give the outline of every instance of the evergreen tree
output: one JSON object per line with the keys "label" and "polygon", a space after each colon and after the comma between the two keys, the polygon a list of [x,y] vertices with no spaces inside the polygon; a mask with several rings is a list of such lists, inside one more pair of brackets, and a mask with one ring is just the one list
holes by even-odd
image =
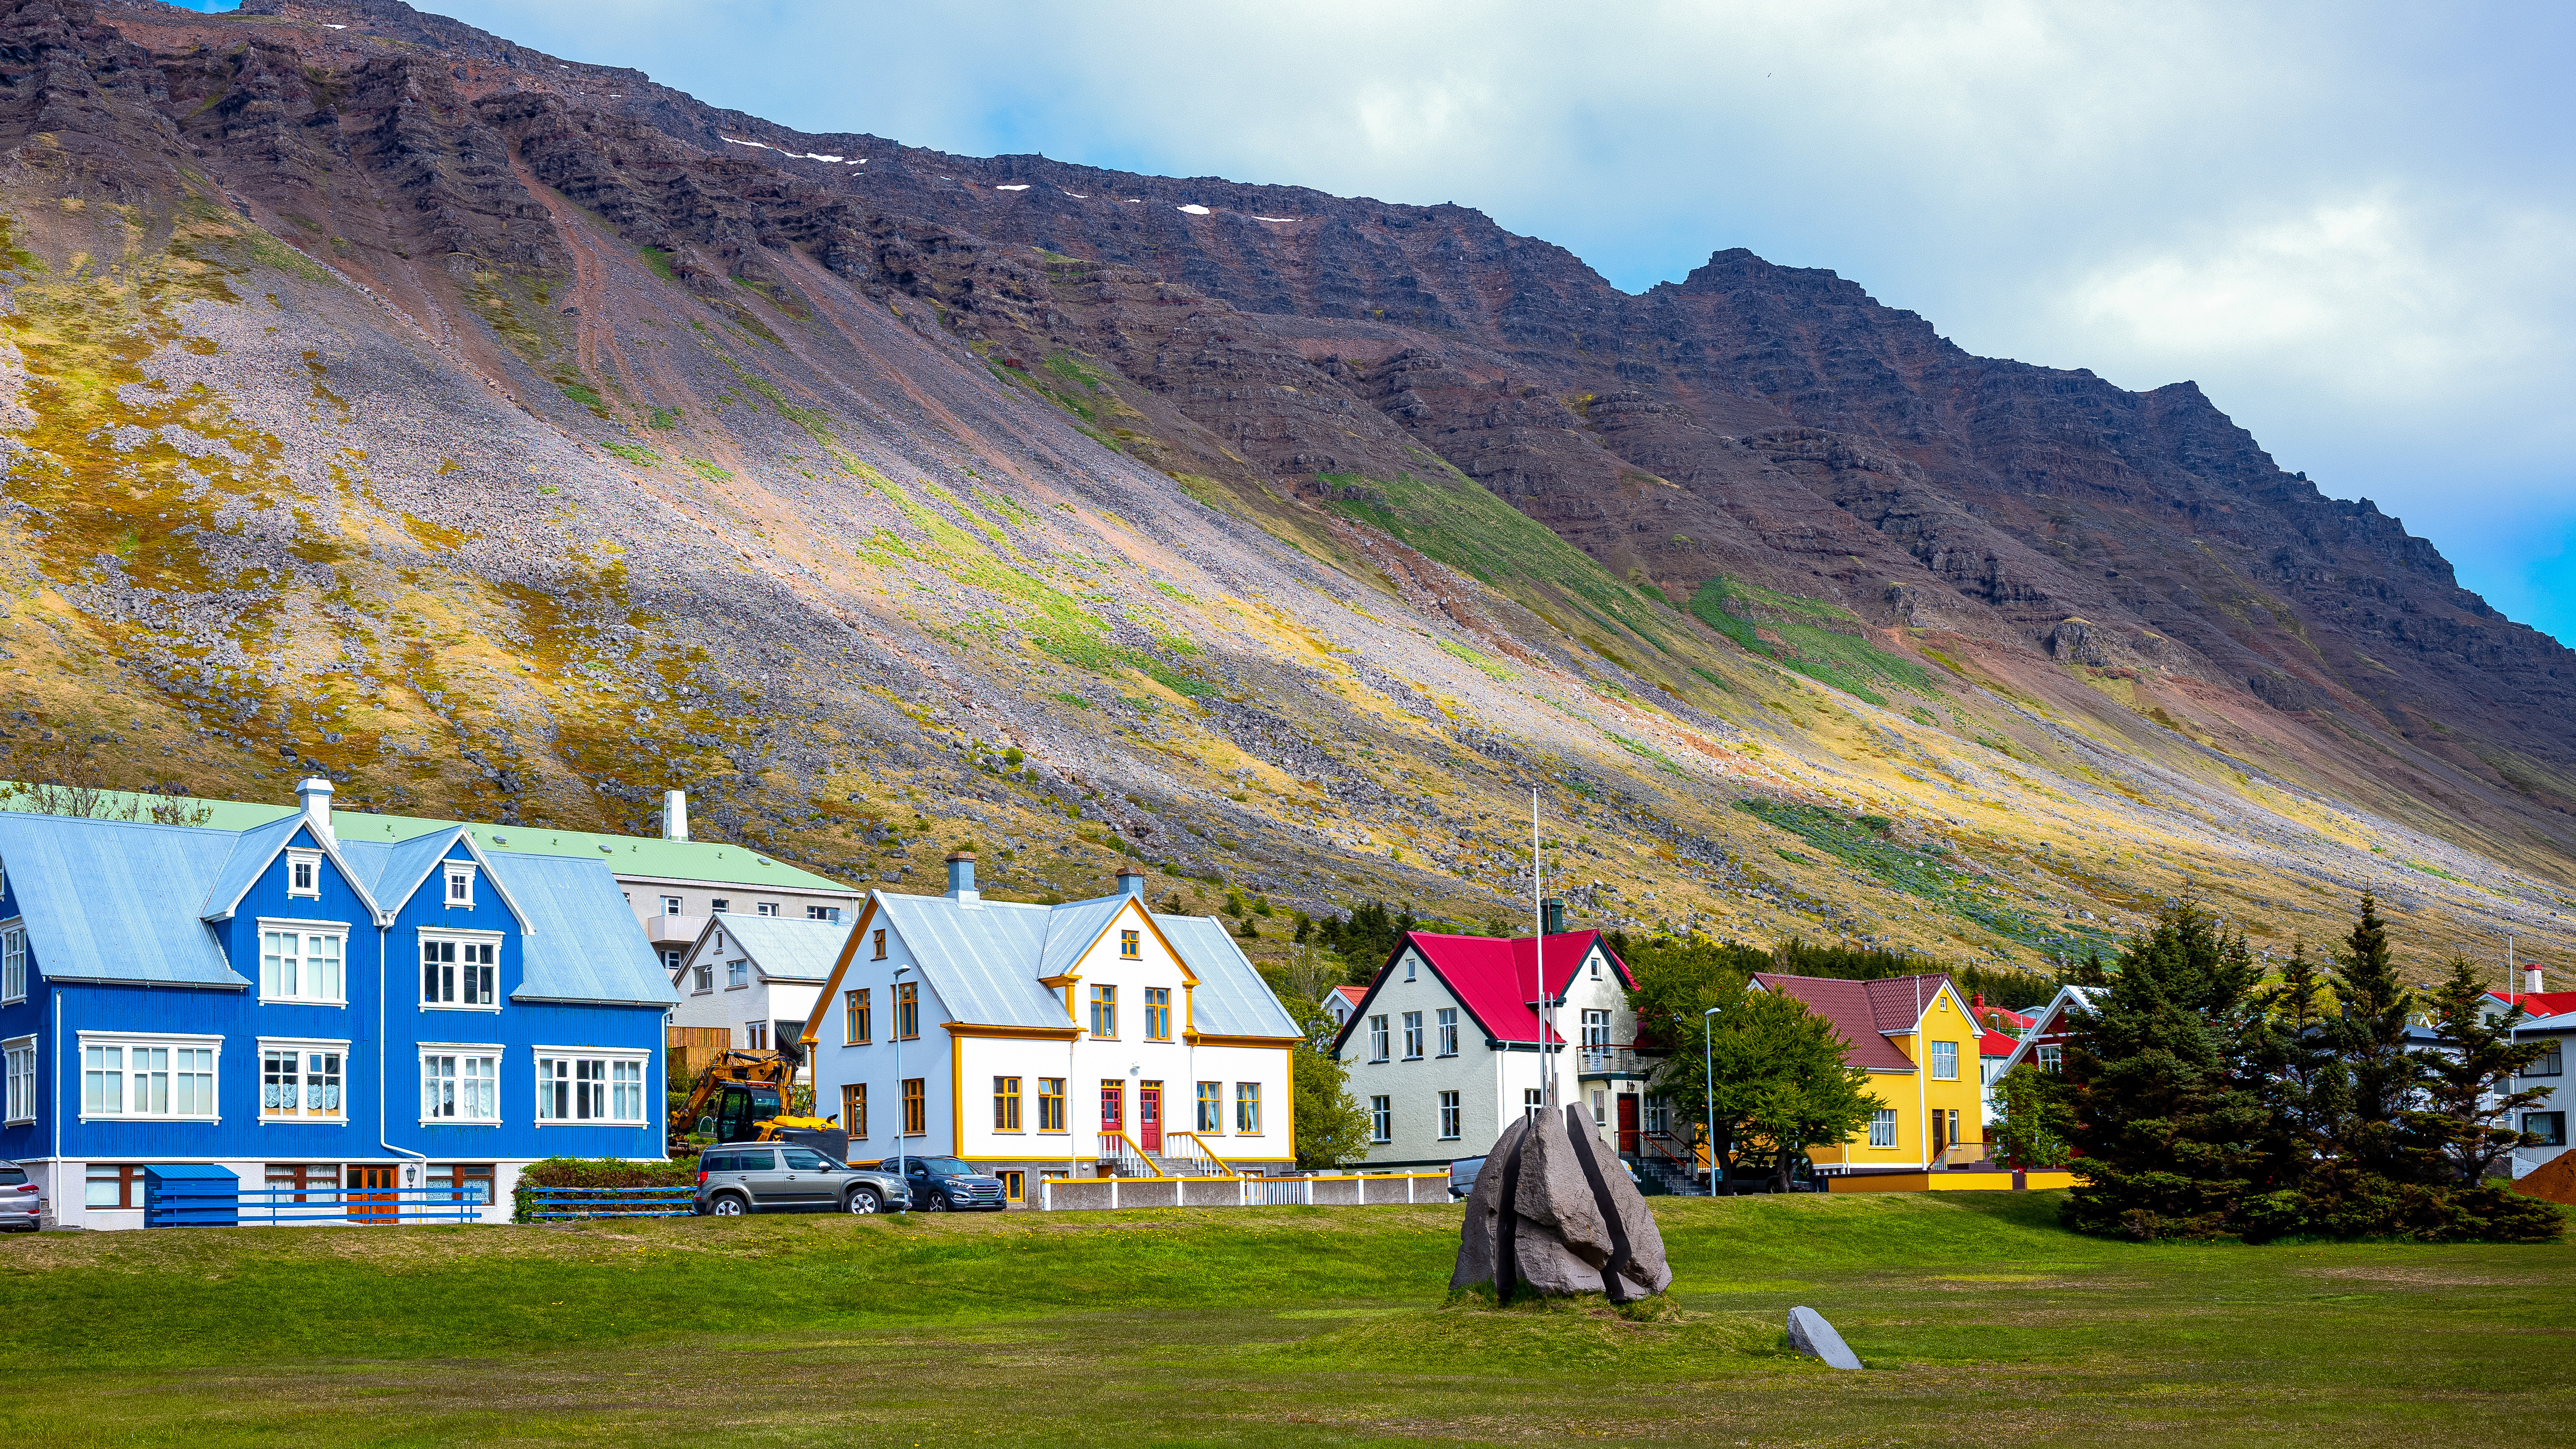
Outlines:
{"label": "evergreen tree", "polygon": [[2428,998],[2438,1047],[2421,1055],[2424,1109],[2407,1114],[2411,1129],[2459,1185],[2474,1188],[2496,1174],[2513,1149],[2539,1142],[2512,1125],[2520,1115],[2551,1095],[2548,1087],[2512,1091],[2513,1079],[2546,1053],[2545,1042],[2517,1043],[2512,1032],[2526,1017],[2519,1001],[2500,1012],[2488,1012],[2486,992],[2473,963],[2455,955],[2448,978]]}
{"label": "evergreen tree", "polygon": [[2236,1208],[2260,1164],[2260,1144],[2268,1114],[2247,1081],[2256,970],[2241,934],[2230,936],[2201,908],[2187,904],[2166,909],[2151,932],[2127,942],[2094,1011],[2074,1012],[2065,1069],[2080,1183],[2061,1212],[2079,1231],[2144,1238],[2209,1236],[2231,1230]]}
{"label": "evergreen tree", "polygon": [[2399,975],[2372,893],[2364,892],[2356,922],[2337,961],[2338,1011],[2320,1020],[2323,1041],[2332,1048],[2349,1080],[2349,1098],[2336,1131],[2335,1155],[2344,1170],[2371,1174],[2396,1182],[2427,1180],[2435,1171],[2405,1129],[2404,1114],[2422,1078],[2422,1066],[2407,1037],[2415,996]]}
{"label": "evergreen tree", "polygon": [[1358,1160],[1366,1154],[1370,1123],[1366,1111],[1347,1089],[1347,1068],[1332,1054],[1337,1028],[1315,999],[1302,995],[1282,998],[1282,1003],[1301,1027],[1302,1040],[1291,1049],[1293,1148],[1299,1167],[1310,1169],[1334,1166]]}
{"label": "evergreen tree", "polygon": [[2025,1169],[2060,1167],[2068,1161],[2067,1139],[2074,1122],[2056,1082],[2042,1074],[2027,1061],[1995,1081],[1992,1093],[1998,1115],[1986,1132],[1995,1160],[2006,1167]]}
{"label": "evergreen tree", "polygon": [[2294,1188],[2321,1157],[2332,1151],[2340,1127],[2350,1114],[2350,1077],[2326,1035],[2325,1022],[2334,1007],[2333,992],[2319,963],[2308,955],[2304,939],[2297,939],[2278,983],[2260,993],[2251,1051],[2258,1089],[2270,1113],[2260,1185],[2271,1192]]}
{"label": "evergreen tree", "polygon": [[1343,959],[1347,984],[1367,985],[1386,962],[1397,942],[1419,924],[1410,907],[1394,913],[1382,902],[1371,900],[1353,908],[1347,916],[1326,916],[1314,922],[1313,938]]}

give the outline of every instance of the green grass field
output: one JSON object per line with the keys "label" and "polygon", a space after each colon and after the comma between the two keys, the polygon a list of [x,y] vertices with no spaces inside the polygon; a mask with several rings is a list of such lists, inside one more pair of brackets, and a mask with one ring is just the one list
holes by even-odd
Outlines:
{"label": "green grass field", "polygon": [[[1507,1312],[1442,1306],[1458,1213],[1447,1207],[862,1220],[818,1217],[507,1229],[271,1229],[44,1235],[0,1241],[1,1319],[0,1431],[43,1444],[1178,1444],[1514,1443],[1544,1440],[1851,1445],[1994,1443],[2426,1445],[2547,1442],[2572,1406],[2576,1248],[2355,1246],[2171,1247],[2098,1243],[2056,1229],[2053,1194],[1657,1200],[1683,1311],[1640,1323],[1599,1311]],[[1837,1374],[1782,1350],[1780,1319],[1800,1302],[1832,1317],[1873,1371]]]}

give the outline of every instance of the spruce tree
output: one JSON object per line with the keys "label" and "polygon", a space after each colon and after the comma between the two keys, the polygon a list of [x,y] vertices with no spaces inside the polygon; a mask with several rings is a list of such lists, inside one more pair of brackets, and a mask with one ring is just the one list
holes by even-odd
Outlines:
{"label": "spruce tree", "polygon": [[2336,1130],[2336,1154],[2343,1169],[2401,1182],[2426,1180],[2434,1169],[2405,1129],[2404,1114],[2422,1078],[2422,1066],[2410,1043],[2407,1031],[2416,996],[2399,975],[2373,895],[2364,892],[2355,924],[2336,963],[2337,1012],[2321,1020],[2323,1040],[2334,1050],[2349,1081],[2349,1103]]}
{"label": "spruce tree", "polygon": [[2448,978],[2428,996],[2438,1045],[2424,1056],[2423,1108],[2408,1114],[2411,1129],[2452,1178],[2433,1194],[2440,1211],[2428,1221],[2409,1225],[2417,1237],[2550,1241],[2558,1237],[2562,1223],[2555,1207],[2491,1181],[2506,1168],[2512,1149],[2539,1141],[2518,1129],[2519,1115],[2550,1096],[2547,1087],[2512,1091],[2516,1077],[2546,1052],[2545,1042],[2517,1042],[2512,1032],[2526,1017],[2520,1002],[2491,1014],[2479,972],[2466,958],[2454,956]]}
{"label": "spruce tree", "polygon": [[2276,1191],[2297,1187],[2313,1164],[2332,1150],[2333,1140],[2350,1112],[2350,1079],[2326,1034],[2325,1021],[2334,1009],[2333,991],[2320,964],[2308,954],[2304,939],[2297,939],[2277,983],[2259,993],[2251,1053],[2258,1091],[2270,1112],[2261,1187]]}
{"label": "spruce tree", "polygon": [[2237,1207],[2260,1167],[2268,1111],[2248,1084],[2257,972],[2241,935],[2229,936],[2207,912],[2187,904],[2166,909],[2151,932],[2126,943],[2093,1011],[2075,1013],[2065,1065],[2079,1184],[2061,1211],[2069,1225],[2085,1232],[2143,1239],[2211,1236],[2233,1230]]}

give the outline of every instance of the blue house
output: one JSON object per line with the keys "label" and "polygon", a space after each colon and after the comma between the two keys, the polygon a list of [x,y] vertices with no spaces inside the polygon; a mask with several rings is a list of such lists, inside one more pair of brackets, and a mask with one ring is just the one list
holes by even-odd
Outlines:
{"label": "blue house", "polygon": [[302,813],[242,831],[0,812],[0,1156],[25,1165],[62,1226],[140,1227],[146,1167],[201,1163],[231,1170],[245,1188],[395,1190],[481,1206],[479,1216],[502,1221],[519,1170],[548,1156],[663,1157],[663,1017],[677,999],[616,879],[599,859],[482,850],[462,826],[391,843],[335,839],[327,780],[299,785]]}

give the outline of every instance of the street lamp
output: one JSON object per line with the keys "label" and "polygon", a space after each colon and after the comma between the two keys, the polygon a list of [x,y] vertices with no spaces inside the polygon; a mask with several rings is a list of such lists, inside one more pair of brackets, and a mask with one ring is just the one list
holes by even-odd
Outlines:
{"label": "street lamp", "polygon": [[902,978],[910,971],[910,965],[897,965],[892,972],[893,987],[888,1005],[891,1009],[895,1054],[895,1064],[897,1068],[895,1108],[897,1116],[897,1178],[905,1181],[909,1193],[909,1182],[905,1179],[906,1165],[904,1137],[908,1124],[905,1119],[906,1102],[902,1069],[903,1020],[900,993]]}
{"label": "street lamp", "polygon": [[1705,1113],[1703,1127],[1703,1144],[1709,1155],[1708,1183],[1709,1195],[1714,1196],[1714,1173],[1717,1162],[1714,1150],[1713,1128],[1714,1122],[1713,1089],[1713,1018],[1723,1008],[1712,1007],[1703,1012],[1704,1038],[1704,1073]]}

